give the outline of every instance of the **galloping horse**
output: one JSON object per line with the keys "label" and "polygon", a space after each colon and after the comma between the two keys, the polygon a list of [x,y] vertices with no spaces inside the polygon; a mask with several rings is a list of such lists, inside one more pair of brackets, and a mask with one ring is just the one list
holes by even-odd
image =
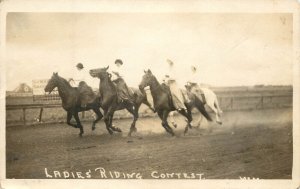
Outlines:
{"label": "galloping horse", "polygon": [[[203,105],[207,105],[214,113],[216,118],[215,120],[218,124],[222,125],[221,117],[222,111],[220,108],[216,94],[210,89],[205,87],[201,87],[202,92],[203,91],[206,101],[207,102]],[[177,124],[174,119],[174,112],[171,112],[170,115],[170,119],[172,124],[176,129],[177,125]],[[200,113],[200,117],[199,118],[196,122],[195,127],[199,128],[202,122],[203,118],[203,117]],[[191,96],[192,92],[190,92],[192,85],[195,85],[193,84],[190,86],[185,86],[187,90],[186,92],[189,94],[191,94],[187,96]],[[198,100],[203,98],[201,96],[198,92],[198,95],[196,90],[196,94],[193,94],[193,96],[196,96]],[[181,91],[186,91],[184,90],[183,90]],[[210,121],[209,119],[208,121]]]}
{"label": "galloping horse", "polygon": [[[216,118],[215,122],[221,125],[222,125],[221,117],[222,111],[219,105],[217,97],[215,93],[210,89],[205,87],[201,87],[202,92],[203,91],[206,101],[206,105],[214,112]],[[199,119],[196,123],[197,127],[199,127],[202,121],[203,117],[201,115]],[[202,99],[197,90],[195,95],[200,99]],[[186,86],[187,90],[189,91],[191,87],[194,87],[191,85],[196,85],[194,84],[190,85],[192,86]]]}
{"label": "galloping horse", "polygon": [[[62,101],[62,106],[65,111],[67,111],[67,124],[75,128],[79,128],[80,130],[79,137],[80,135],[81,137],[84,132],[78,114],[78,112],[80,112],[92,109],[98,117],[93,121],[92,128],[94,131],[96,123],[103,117],[103,116],[99,109],[101,105],[98,97],[97,97],[92,101],[94,102],[89,103],[84,107],[81,106],[79,89],[76,87],[72,87],[67,80],[57,75],[59,74],[54,72],[51,78],[48,82],[44,90],[50,94],[56,86],[58,88],[59,96],[61,97]],[[73,116],[74,116],[75,120],[76,120],[76,124],[74,124],[70,122]]]}
{"label": "galloping horse", "polygon": [[[101,106],[104,111],[104,120],[106,124],[106,127],[109,133],[113,135],[113,131],[121,132],[121,129],[117,127],[113,127],[112,123],[114,112],[118,110],[126,109],[135,117],[132,123],[129,131],[128,136],[131,136],[132,132],[137,130],[135,126],[136,122],[138,118],[138,111],[142,103],[148,106],[153,111],[150,104],[147,100],[146,94],[141,92],[137,89],[132,89],[134,94],[133,100],[133,104],[124,101],[122,102],[118,102],[117,90],[115,84],[111,80],[111,75],[107,71],[109,67],[104,68],[94,69],[90,70],[90,74],[92,77],[96,77],[100,79],[100,85],[99,90],[101,98]],[[118,82],[124,82],[123,78],[118,78],[121,80]]]}
{"label": "galloping horse", "polygon": [[[170,92],[168,88],[168,87],[163,84],[162,85],[157,81],[156,77],[152,74],[151,70],[147,70],[149,71],[145,71],[144,70],[145,74],[139,86],[140,90],[144,90],[145,86],[150,86],[151,96],[152,94],[155,109],[157,112],[159,116],[162,121],[162,125],[168,133],[174,135],[174,133],[172,129],[168,124],[167,119],[170,112],[175,110],[175,109],[172,103]],[[184,135],[188,130],[188,128],[192,128],[190,124],[192,120],[191,111],[193,107],[197,107],[200,112],[209,120],[211,120],[210,116],[209,116],[204,107],[202,102],[194,96],[192,94],[188,94],[192,100],[188,103],[184,102],[187,108],[187,113],[184,112],[186,111],[180,111],[178,112],[187,118],[188,123],[186,127],[185,126]]]}

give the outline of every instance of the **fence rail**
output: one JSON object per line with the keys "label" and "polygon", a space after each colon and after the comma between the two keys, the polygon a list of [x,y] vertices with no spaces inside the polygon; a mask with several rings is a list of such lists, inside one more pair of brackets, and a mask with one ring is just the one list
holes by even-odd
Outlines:
{"label": "fence rail", "polygon": [[[224,111],[242,110],[257,109],[277,108],[286,107],[292,107],[292,98],[293,96],[291,92],[286,94],[274,95],[275,94],[269,95],[260,94],[252,95],[254,94],[248,95],[243,95],[239,96],[231,95],[222,95],[218,96],[219,103],[221,107]],[[26,109],[40,109],[38,118],[39,118],[38,122],[42,122],[42,118],[43,112],[45,108],[61,108],[61,102],[56,103],[43,103],[35,104],[37,103],[30,104],[6,105],[6,111],[13,110],[19,110],[19,109],[23,111],[22,118],[23,124],[26,125]],[[84,113],[83,111],[82,117],[84,117]]]}
{"label": "fence rail", "polygon": [[240,96],[222,96],[217,99],[219,99],[219,103],[222,109],[225,110],[234,110],[261,109],[274,108],[287,107],[291,107],[292,105],[292,99],[293,95],[291,94],[287,94],[283,95],[260,95]]}
{"label": "fence rail", "polygon": [[42,116],[44,108],[57,108],[61,107],[61,104],[25,104],[21,105],[6,105],[6,110],[15,110],[22,109],[23,111],[23,124],[26,125],[26,109],[40,109],[39,118],[39,122],[42,122]]}

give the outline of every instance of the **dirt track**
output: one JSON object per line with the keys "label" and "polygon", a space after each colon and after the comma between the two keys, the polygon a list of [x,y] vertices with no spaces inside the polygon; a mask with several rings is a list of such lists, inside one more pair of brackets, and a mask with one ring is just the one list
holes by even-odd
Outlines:
{"label": "dirt track", "polygon": [[[178,178],[233,179],[239,179],[239,176],[264,179],[290,179],[292,172],[292,108],[285,109],[233,112],[223,112],[223,125],[219,126],[214,123],[208,124],[204,122],[202,128],[189,130],[188,136],[183,136],[184,120],[180,117],[176,117],[180,128],[174,129],[177,137],[172,137],[165,132],[160,125],[158,118],[141,118],[137,124],[138,131],[130,139],[127,135],[131,119],[115,120],[114,124],[122,129],[123,133],[109,136],[102,121],[97,126],[96,130],[92,132],[90,127],[91,123],[84,122],[85,135],[81,138],[78,137],[79,130],[70,127],[65,124],[8,127],[6,131],[7,140],[6,149],[6,162],[7,178],[46,178],[45,168],[47,168],[47,173],[54,178],[54,171],[62,177],[75,178],[81,177],[88,178],[113,178],[117,177],[128,178],[129,174],[134,178]],[[100,167],[104,168],[100,174]]]}

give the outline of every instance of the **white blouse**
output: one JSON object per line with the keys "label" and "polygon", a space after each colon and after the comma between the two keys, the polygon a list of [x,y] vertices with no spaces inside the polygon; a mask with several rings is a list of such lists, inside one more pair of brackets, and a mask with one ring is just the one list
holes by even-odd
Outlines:
{"label": "white blouse", "polygon": [[118,79],[120,77],[124,79],[125,81],[124,75],[124,71],[123,66],[121,66],[119,67],[114,64],[115,65],[111,65],[110,68],[110,72],[112,76],[111,79],[112,81]]}

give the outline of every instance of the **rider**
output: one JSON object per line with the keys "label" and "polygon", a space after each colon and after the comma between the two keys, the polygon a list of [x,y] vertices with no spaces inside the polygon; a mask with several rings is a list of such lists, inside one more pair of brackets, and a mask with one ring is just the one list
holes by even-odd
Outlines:
{"label": "rider", "polygon": [[186,108],[184,104],[184,97],[181,91],[178,86],[175,78],[174,69],[174,64],[171,60],[167,59],[168,69],[168,74],[166,74],[164,80],[165,84],[169,86],[171,93],[172,99],[174,106],[177,111],[186,110]]}
{"label": "rider", "polygon": [[124,80],[124,73],[122,65],[123,65],[123,61],[121,59],[117,59],[115,60],[115,64],[116,65],[112,66],[111,73],[111,79],[115,84],[117,89],[117,93],[118,101],[119,103],[123,102],[127,102],[131,104],[133,104],[133,100],[132,98],[134,94],[132,90],[128,87]]}
{"label": "rider", "polygon": [[82,63],[78,63],[76,66],[77,70],[76,74],[74,77],[74,78],[69,79],[69,84],[70,82],[71,86],[76,87],[79,89],[80,97],[80,103],[82,108],[86,108],[87,104],[89,103],[95,99],[95,95],[91,87],[87,85],[86,81],[87,79],[87,75],[88,75]]}
{"label": "rider", "polygon": [[200,87],[198,83],[199,79],[197,72],[197,70],[196,66],[192,65],[191,68],[191,72],[193,73],[191,73],[189,78],[187,82],[187,84],[190,88],[191,92],[197,95],[201,94],[202,101],[205,105],[206,101],[205,96],[203,91]]}
{"label": "rider", "polygon": [[80,82],[81,81],[85,81],[86,74],[84,73],[85,71],[84,67],[82,63],[78,63],[76,66],[76,71],[75,71],[76,73],[73,78],[69,79],[69,84],[70,82],[71,86],[76,87],[78,87]]}

